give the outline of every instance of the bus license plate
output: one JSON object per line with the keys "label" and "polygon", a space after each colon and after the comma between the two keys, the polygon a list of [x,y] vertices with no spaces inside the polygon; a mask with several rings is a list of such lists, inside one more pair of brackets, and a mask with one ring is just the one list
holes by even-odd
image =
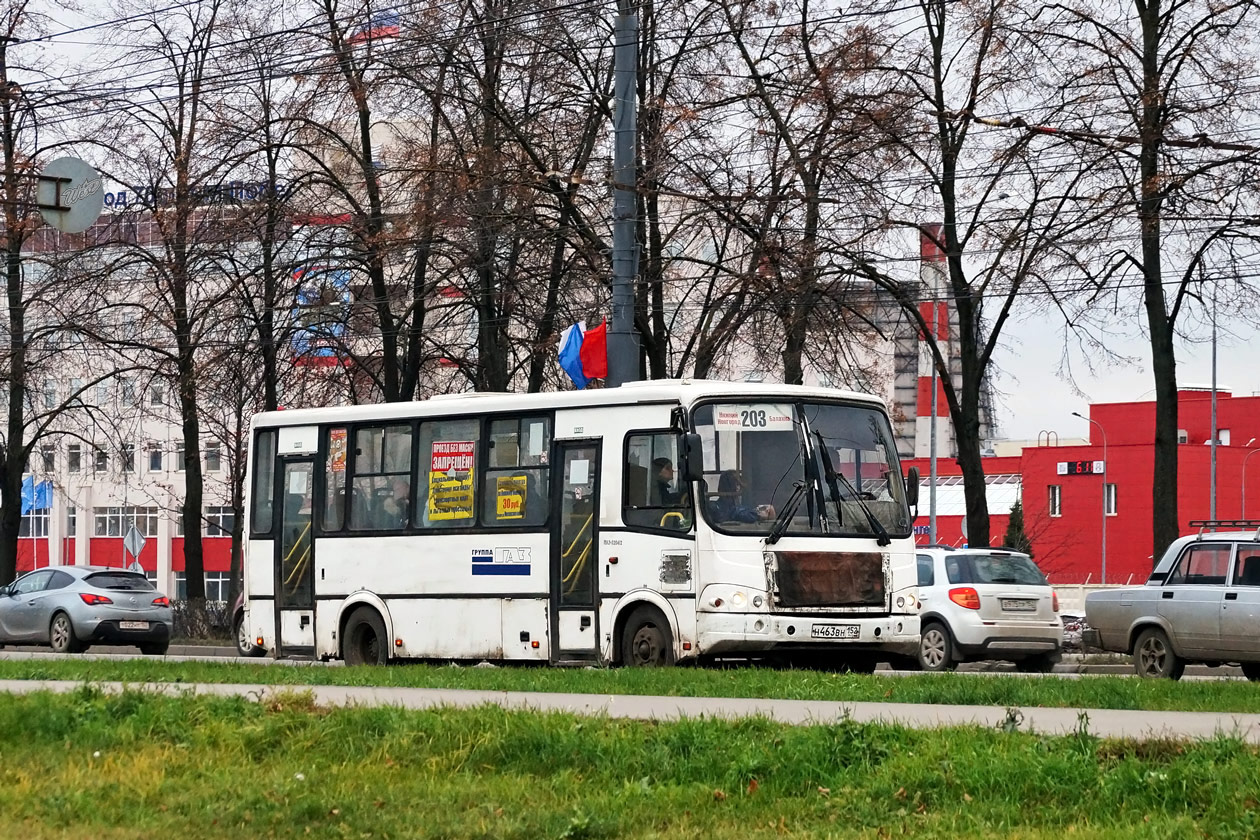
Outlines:
{"label": "bus license plate", "polygon": [[859,639],[860,631],[860,625],[844,624],[813,624],[811,630],[811,638],[838,639]]}
{"label": "bus license plate", "polygon": [[149,630],[149,621],[120,621],[120,628],[123,630]]}
{"label": "bus license plate", "polygon": [[1036,601],[1027,599],[1001,599],[1000,604],[1002,610],[1007,611],[1032,612],[1036,611]]}

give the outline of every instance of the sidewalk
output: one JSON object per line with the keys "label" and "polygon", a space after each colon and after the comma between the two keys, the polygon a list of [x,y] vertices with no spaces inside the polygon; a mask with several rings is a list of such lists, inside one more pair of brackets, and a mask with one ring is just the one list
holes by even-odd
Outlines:
{"label": "sidewalk", "polygon": [[[310,692],[317,704],[325,706],[395,706],[408,709],[465,708],[496,704],[509,709],[662,721],[711,718],[732,719],[757,716],[792,725],[827,724],[846,720],[892,724],[913,728],[972,726],[1065,736],[1084,729],[1091,735],[1109,738],[1178,738],[1205,739],[1226,735],[1260,745],[1260,714],[1021,707],[1005,707],[752,699],[572,694],[380,687],[286,686],[278,690]],[[261,701],[277,692],[276,687],[259,685],[196,684],[150,684],[142,687],[153,692],[237,697]],[[26,681],[0,680],[0,693],[71,692],[81,688],[77,681]],[[140,687],[107,682],[94,684],[104,690],[119,692]]]}

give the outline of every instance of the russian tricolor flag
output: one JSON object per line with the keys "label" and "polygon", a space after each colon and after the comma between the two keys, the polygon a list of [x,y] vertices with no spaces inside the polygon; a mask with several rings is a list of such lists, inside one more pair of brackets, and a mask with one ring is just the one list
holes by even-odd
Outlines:
{"label": "russian tricolor flag", "polygon": [[601,322],[600,326],[586,331],[584,320],[566,329],[561,336],[559,350],[559,364],[572,380],[578,389],[584,389],[591,379],[606,378],[608,367],[606,322]]}
{"label": "russian tricolor flag", "polygon": [[346,43],[352,45],[363,43],[379,38],[399,36],[400,32],[400,22],[398,13],[394,11],[382,11],[371,15],[368,22],[367,26],[347,38]]}

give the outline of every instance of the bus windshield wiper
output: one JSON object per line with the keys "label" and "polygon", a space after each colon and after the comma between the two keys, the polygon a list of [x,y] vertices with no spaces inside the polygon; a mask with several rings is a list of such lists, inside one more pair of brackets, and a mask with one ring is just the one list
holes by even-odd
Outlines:
{"label": "bus windshield wiper", "polygon": [[794,489],[775,521],[766,539],[766,544],[773,544],[777,543],[794,515],[806,488],[806,482],[798,480],[794,482]]}
{"label": "bus windshield wiper", "polygon": [[[843,519],[840,494],[836,480],[837,474],[834,468],[825,442],[820,432],[814,429],[813,433],[818,443],[826,480],[833,504],[835,505],[837,525],[843,526]],[[824,512],[824,523],[827,521]]]}
{"label": "bus windshield wiper", "polygon": [[877,537],[877,545],[886,546],[890,544],[891,540],[885,528],[862,499],[859,492],[843,473],[835,472],[835,476],[851,494],[860,507]]}

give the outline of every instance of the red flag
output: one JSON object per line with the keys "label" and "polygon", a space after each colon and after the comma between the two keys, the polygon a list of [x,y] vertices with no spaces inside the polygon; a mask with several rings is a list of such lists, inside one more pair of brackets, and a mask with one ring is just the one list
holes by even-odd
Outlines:
{"label": "red flag", "polygon": [[602,322],[600,326],[587,330],[583,337],[580,353],[583,375],[589,379],[607,377],[608,369],[607,340],[606,322]]}

